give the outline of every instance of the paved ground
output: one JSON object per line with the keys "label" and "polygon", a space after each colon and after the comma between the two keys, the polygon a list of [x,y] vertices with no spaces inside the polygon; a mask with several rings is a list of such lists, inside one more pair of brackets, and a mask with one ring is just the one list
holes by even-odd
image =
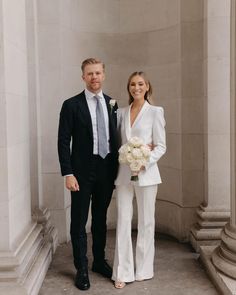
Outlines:
{"label": "paved ground", "polygon": [[[175,240],[163,235],[158,235],[156,242],[155,271],[155,276],[152,280],[141,282],[136,282],[128,284],[124,289],[120,290],[115,289],[112,282],[93,272],[89,272],[91,287],[88,291],[80,291],[74,285],[74,279],[75,271],[72,260],[71,244],[63,244],[58,247],[42,287],[40,291],[39,295],[71,295],[83,293],[85,295],[119,295],[119,294],[134,295],[215,295],[219,294],[211,283],[198,259],[198,255],[193,250],[189,244],[180,244]],[[112,265],[115,241],[115,231],[109,231],[107,245],[107,257],[110,264]],[[91,248],[89,245],[89,254],[90,267],[92,262],[91,253]],[[133,236],[133,240],[135,244],[136,233],[134,231]],[[91,236],[88,235],[89,244],[91,244]]]}

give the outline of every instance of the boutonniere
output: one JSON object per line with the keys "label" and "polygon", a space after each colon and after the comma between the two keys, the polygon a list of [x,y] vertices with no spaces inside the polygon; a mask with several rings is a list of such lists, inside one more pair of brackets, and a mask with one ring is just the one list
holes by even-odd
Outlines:
{"label": "boutonniere", "polygon": [[111,114],[112,112],[114,105],[115,107],[116,101],[115,99],[111,99],[109,102],[109,103],[111,110]]}

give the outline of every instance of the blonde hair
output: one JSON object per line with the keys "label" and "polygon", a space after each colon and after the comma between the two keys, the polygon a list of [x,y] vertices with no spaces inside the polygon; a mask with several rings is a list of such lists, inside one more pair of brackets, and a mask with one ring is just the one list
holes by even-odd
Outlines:
{"label": "blonde hair", "polygon": [[105,64],[103,62],[96,58],[90,58],[86,59],[82,62],[81,67],[82,72],[84,72],[84,70],[87,65],[96,64],[101,64],[103,68],[104,71],[105,69]]}
{"label": "blonde hair", "polygon": [[147,86],[149,86],[149,88],[146,93],[145,92],[144,98],[149,104],[150,102],[150,101],[152,93],[152,87],[150,82],[146,74],[142,71],[138,71],[134,72],[129,76],[127,84],[127,89],[129,96],[129,103],[130,105],[133,101],[134,100],[129,90],[130,83],[133,77],[137,76],[141,76],[144,80]]}

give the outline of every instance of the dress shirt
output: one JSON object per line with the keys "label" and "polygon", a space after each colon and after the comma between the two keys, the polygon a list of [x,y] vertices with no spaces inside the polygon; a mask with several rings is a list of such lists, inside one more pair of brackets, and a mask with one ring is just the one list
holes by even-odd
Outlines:
{"label": "dress shirt", "polygon": [[101,102],[103,111],[106,129],[107,143],[108,148],[108,152],[110,152],[109,139],[110,139],[109,132],[109,121],[107,108],[105,99],[101,90],[98,94],[95,94],[86,89],[85,90],[85,94],[89,109],[92,122],[93,138],[93,154],[97,155],[98,153],[98,140],[97,127],[96,112],[97,98],[93,97],[96,95],[100,101]]}

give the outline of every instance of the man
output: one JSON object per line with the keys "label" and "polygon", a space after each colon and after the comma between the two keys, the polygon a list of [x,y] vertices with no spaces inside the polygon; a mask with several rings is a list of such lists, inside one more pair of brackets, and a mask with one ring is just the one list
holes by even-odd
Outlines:
{"label": "man", "polygon": [[111,278],[112,270],[105,260],[106,230],[106,219],[107,211],[111,198],[118,165],[117,159],[118,155],[117,147],[116,116],[117,104],[109,97],[102,92],[102,84],[105,78],[104,68],[104,64],[100,61],[94,58],[89,58],[82,62],[82,78],[86,86],[85,90],[81,93],[65,101],[61,109],[58,136],[58,151],[62,175],[65,176],[65,185],[71,192],[71,238],[73,250],[74,262],[77,272],[75,279],[75,286],[81,290],[86,290],[90,288],[90,283],[88,273],[87,244],[86,225],[91,199],[92,224],[91,228],[93,245],[92,244],[93,258],[92,271],[97,272],[106,277]]}

